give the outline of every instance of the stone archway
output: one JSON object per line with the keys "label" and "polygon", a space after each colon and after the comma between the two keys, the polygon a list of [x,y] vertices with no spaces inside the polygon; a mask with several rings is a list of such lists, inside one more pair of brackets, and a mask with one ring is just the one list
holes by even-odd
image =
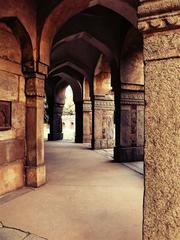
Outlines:
{"label": "stone archway", "polygon": [[[115,1],[117,0],[111,1],[96,1],[88,0],[84,1],[84,0],[80,1],[79,0],[77,4],[71,4],[71,0],[66,0],[62,2],[51,12],[51,13],[46,20],[41,33],[41,36],[39,44],[39,58],[42,63],[49,65],[49,58],[52,45],[55,35],[60,28],[73,16],[79,13],[84,10],[97,5],[103,6],[112,10],[118,13],[128,20],[132,25],[137,26],[137,22],[136,9],[129,4],[123,1]],[[65,16],[63,13],[64,9],[68,9],[70,10],[66,12]]]}

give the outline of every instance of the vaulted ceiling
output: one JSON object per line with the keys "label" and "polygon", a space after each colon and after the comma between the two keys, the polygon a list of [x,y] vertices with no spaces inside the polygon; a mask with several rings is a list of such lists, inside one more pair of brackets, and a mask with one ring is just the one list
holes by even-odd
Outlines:
{"label": "vaulted ceiling", "polygon": [[51,86],[55,85],[57,78],[57,74],[62,73],[65,74],[60,76],[68,76],[77,79],[82,83],[84,76],[88,79],[90,83],[92,82],[96,67],[99,59],[102,54],[105,55],[110,65],[113,61],[118,62],[119,57],[123,40],[130,27],[130,23],[124,18],[117,13],[109,9],[99,5],[96,5],[74,16],[59,29],[54,39],[51,54],[50,60],[49,84],[47,85]]}

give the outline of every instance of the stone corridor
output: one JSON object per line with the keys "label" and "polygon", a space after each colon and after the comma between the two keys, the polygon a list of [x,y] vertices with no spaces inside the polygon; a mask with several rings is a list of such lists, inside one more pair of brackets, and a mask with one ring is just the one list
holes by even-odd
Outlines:
{"label": "stone corridor", "polygon": [[[119,163],[113,163],[109,157],[87,148],[87,145],[59,142],[45,142],[45,156],[47,167],[47,175],[48,179],[47,184],[38,189],[26,189],[17,191],[0,199],[0,220],[4,225],[22,230],[23,231],[33,233],[32,239],[41,239],[35,238],[35,234],[49,240],[141,240],[143,208],[143,176],[123,165]],[[0,228],[0,240],[20,240],[25,239],[18,237],[14,238],[2,237],[2,228]]]}

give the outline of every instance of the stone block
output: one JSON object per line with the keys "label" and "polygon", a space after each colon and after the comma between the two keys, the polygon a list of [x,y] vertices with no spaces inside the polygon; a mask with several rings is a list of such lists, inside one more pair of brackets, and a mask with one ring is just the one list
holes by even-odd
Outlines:
{"label": "stone block", "polygon": [[1,178],[0,185],[0,195],[4,194],[11,191],[15,190],[24,186],[24,170],[23,161],[15,161],[17,162],[13,162],[7,165],[4,165],[0,166],[0,180]]}
{"label": "stone block", "polygon": [[25,136],[25,124],[26,108],[25,103],[13,102],[12,105],[12,127],[16,134],[16,138],[24,138]]}
{"label": "stone block", "polygon": [[13,140],[0,141],[0,165],[4,164],[5,163],[9,163],[20,159],[24,160],[25,156],[25,144],[24,140],[13,139]]}
{"label": "stone block", "polygon": [[1,59],[0,57],[0,68],[2,71],[9,72],[16,75],[22,75],[21,66],[19,63],[12,62],[5,59]]}
{"label": "stone block", "polygon": [[25,103],[26,102],[25,89],[25,80],[23,76],[20,76],[19,79],[19,97],[18,101],[21,102]]}
{"label": "stone block", "polygon": [[165,58],[179,57],[180,55],[180,40],[179,42],[180,36],[180,32],[178,28],[177,30],[173,30],[169,31],[156,33],[150,34],[146,34],[144,38],[144,42],[145,46],[144,51],[144,57],[145,61],[149,60],[167,59]]}
{"label": "stone block", "polygon": [[26,169],[26,182],[27,186],[34,187],[39,187],[44,184],[46,183],[46,169],[45,165],[41,165],[41,166],[34,167],[28,166]]}
{"label": "stone block", "polygon": [[1,85],[0,92],[0,96],[1,100],[6,100],[11,101],[18,100],[18,95],[19,87],[18,76],[14,74],[8,73],[10,72],[5,72],[0,70],[0,87]]}

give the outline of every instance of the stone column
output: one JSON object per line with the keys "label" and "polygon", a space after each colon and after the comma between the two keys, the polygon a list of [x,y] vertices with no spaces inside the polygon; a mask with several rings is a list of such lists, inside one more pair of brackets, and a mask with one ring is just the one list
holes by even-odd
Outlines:
{"label": "stone column", "polygon": [[155,1],[142,2],[139,8],[139,29],[143,32],[144,42],[145,79],[145,98],[146,102],[145,115],[145,185],[144,208],[144,224],[143,226],[144,240],[176,240],[180,239],[180,213],[179,209],[180,199],[180,171],[179,167],[180,159],[180,80],[179,76],[180,62],[179,56],[180,42],[180,15],[179,17],[180,3],[178,0],[161,0]]}
{"label": "stone column", "polygon": [[94,97],[93,110],[93,124],[94,128],[93,129],[92,144],[92,148],[95,149],[102,149],[113,148],[114,146],[114,101],[112,96],[99,95],[95,95]]}
{"label": "stone column", "polygon": [[62,118],[64,103],[61,103],[53,102],[51,107],[49,108],[52,109],[52,110],[50,114],[50,134],[48,135],[48,139],[49,141],[53,141],[62,140],[63,139],[62,126]]}
{"label": "stone column", "polygon": [[81,101],[77,102],[75,102],[75,108],[76,118],[76,122],[75,126],[76,124],[75,135],[75,143],[83,143],[83,102]]}
{"label": "stone column", "polygon": [[120,127],[116,130],[121,132],[116,134],[116,138],[120,138],[116,140],[115,155],[115,160],[119,162],[142,161],[143,161],[144,157],[144,91],[139,91],[123,90],[121,86],[121,95],[117,100],[116,107],[117,105],[116,112],[118,107],[120,112],[120,113],[115,115],[116,117],[115,121],[117,125],[120,123]]}
{"label": "stone column", "polygon": [[91,143],[92,135],[92,107],[91,100],[84,100],[83,103],[83,143]]}
{"label": "stone column", "polygon": [[38,187],[42,185],[46,182],[46,170],[44,162],[44,127],[43,129],[44,123],[44,82],[45,80],[43,75],[38,74],[34,74],[26,77],[26,134],[27,154],[27,158],[25,166],[26,172],[26,182],[27,186],[34,187]]}

